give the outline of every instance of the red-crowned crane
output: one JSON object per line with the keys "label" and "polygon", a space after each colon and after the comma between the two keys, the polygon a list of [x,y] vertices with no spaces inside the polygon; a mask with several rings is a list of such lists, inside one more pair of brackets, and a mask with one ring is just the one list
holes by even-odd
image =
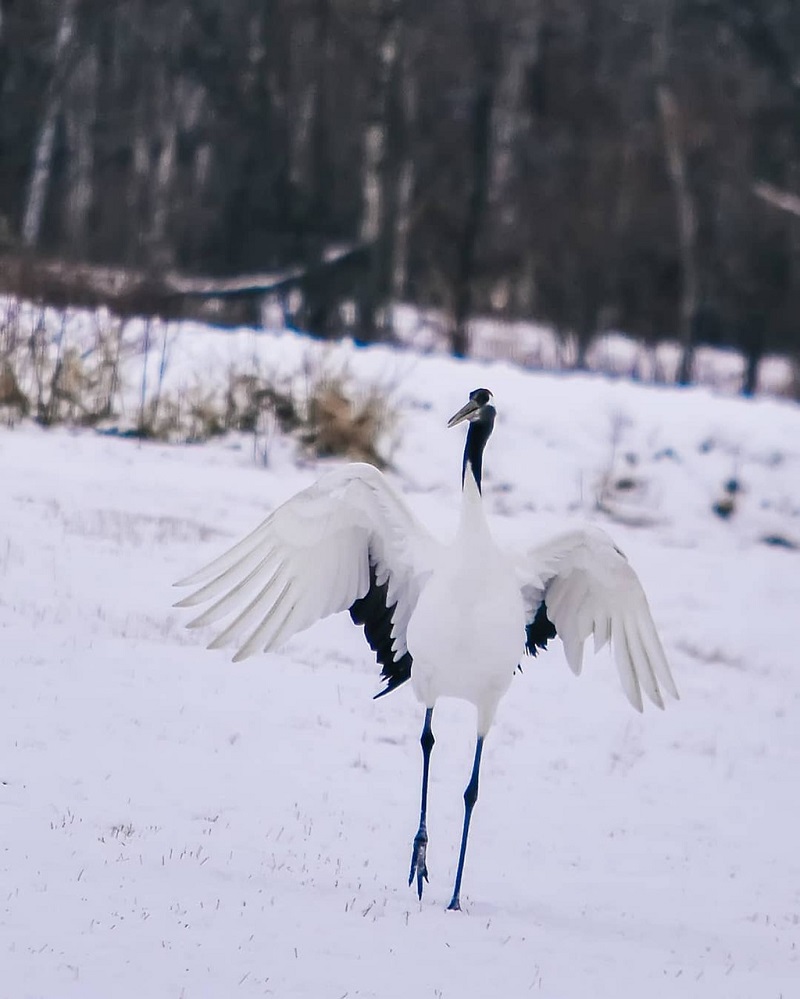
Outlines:
{"label": "red-crowned crane", "polygon": [[464,796],[465,810],[458,866],[449,909],[458,910],[471,815],[476,802],[483,745],[499,704],[525,651],[535,654],[557,635],[562,639],[568,664],[579,674],[585,640],[592,635],[596,651],[611,640],[622,686],[633,707],[642,711],[642,690],[656,706],[663,708],[662,691],[678,696],[641,584],[626,558],[605,533],[595,527],[569,531],[517,558],[506,554],[493,540],[484,512],[481,491],[483,453],[496,419],[490,391],[477,388],[447,426],[469,421],[463,458],[461,511],[454,541],[444,545],[419,523],[383,474],[368,464],[352,463],[330,472],[277,508],[255,531],[209,565],[176,585],[201,586],[176,606],[189,607],[214,601],[189,627],[201,627],[232,618],[209,647],[236,646],[235,661],[276,647],[326,615],[349,609],[353,621],[362,626],[387,682],[379,697],[409,680],[425,711],[421,740],[423,759],[420,822],[413,844],[409,884],[415,880],[420,900],[428,877],[426,820],[429,768],[433,745],[432,716],[438,697],[457,697],[473,703],[477,710],[477,740],[472,771]]}

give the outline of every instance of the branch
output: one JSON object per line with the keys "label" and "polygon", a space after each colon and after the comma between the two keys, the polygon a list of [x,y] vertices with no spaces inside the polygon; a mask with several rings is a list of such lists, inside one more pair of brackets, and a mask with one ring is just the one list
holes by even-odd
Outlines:
{"label": "branch", "polygon": [[694,201],[690,188],[687,173],[685,155],[682,143],[678,106],[674,96],[667,86],[660,84],[656,90],[657,103],[661,119],[667,165],[676,200],[678,233],[681,256],[683,287],[681,298],[681,320],[683,336],[688,339],[691,321],[697,305],[699,281],[696,255],[697,219]]}
{"label": "branch", "polygon": [[307,288],[312,284],[333,275],[351,263],[357,267],[362,265],[369,256],[372,244],[367,242],[328,252],[321,259],[306,266],[299,266],[279,274],[252,274],[229,278],[186,277],[175,273],[165,273],[163,282],[166,290],[181,296],[204,297],[225,297],[263,295],[287,291],[296,288]]}
{"label": "branch", "polygon": [[800,196],[791,193],[780,189],[766,182],[760,181],[754,184],[752,189],[755,195],[775,207],[796,216],[800,217]]}

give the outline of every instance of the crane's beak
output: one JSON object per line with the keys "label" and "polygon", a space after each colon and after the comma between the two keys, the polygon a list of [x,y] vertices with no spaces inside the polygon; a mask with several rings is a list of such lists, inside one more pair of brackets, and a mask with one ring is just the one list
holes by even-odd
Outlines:
{"label": "crane's beak", "polygon": [[447,427],[451,428],[468,419],[481,408],[481,405],[474,400],[470,399],[448,422]]}

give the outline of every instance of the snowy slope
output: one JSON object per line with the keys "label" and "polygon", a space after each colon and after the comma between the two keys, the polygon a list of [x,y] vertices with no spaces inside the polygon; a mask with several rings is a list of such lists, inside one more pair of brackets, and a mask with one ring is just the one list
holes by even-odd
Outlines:
{"label": "snowy slope", "polygon": [[[378,671],[360,634],[345,618],[332,619],[293,640],[283,653],[234,665],[183,628],[170,583],[211,557],[319,471],[295,465],[291,442],[273,440],[267,469],[255,465],[249,440],[232,438],[200,447],[170,447],[26,426],[0,433],[0,992],[3,997],[367,997],[386,999],[539,995],[553,999],[668,997],[789,997],[800,993],[800,874],[797,775],[800,770],[800,680],[795,641],[800,591],[800,553],[761,540],[800,541],[800,409],[782,402],[717,399],[707,392],[648,389],[591,377],[563,377],[343,346],[336,355],[359,378],[390,384],[401,423],[393,476],[419,515],[443,533],[454,528],[462,436],[444,423],[480,383],[493,390],[500,415],[486,458],[486,496],[499,537],[522,543],[565,523],[591,519],[609,529],[641,574],[681,692],[682,701],[638,717],[627,705],[607,654],[588,660],[580,681],[571,677],[559,648],[527,663],[503,704],[487,744],[459,915],[443,911],[451,890],[474,733],[471,707],[443,701],[438,709],[429,819],[431,881],[421,906],[405,883],[418,810],[421,710],[406,688],[375,703]],[[169,377],[194,379],[196,365],[215,371],[235,351],[259,350],[263,363],[291,370],[316,346],[287,335],[246,340],[212,333],[177,350]],[[731,476],[741,483],[736,516],[723,522],[709,509]]]}

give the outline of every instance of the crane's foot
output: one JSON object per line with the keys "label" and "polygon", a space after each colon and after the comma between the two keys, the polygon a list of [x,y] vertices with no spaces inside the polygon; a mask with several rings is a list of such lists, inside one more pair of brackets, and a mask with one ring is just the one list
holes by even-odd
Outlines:
{"label": "crane's foot", "polygon": [[416,875],[418,898],[421,900],[423,892],[423,881],[428,882],[428,872],[426,864],[426,853],[428,838],[426,832],[419,832],[413,842],[411,865],[408,883],[410,887]]}
{"label": "crane's foot", "polygon": [[460,901],[458,897],[454,896],[451,900],[447,908],[447,911],[461,911]]}

